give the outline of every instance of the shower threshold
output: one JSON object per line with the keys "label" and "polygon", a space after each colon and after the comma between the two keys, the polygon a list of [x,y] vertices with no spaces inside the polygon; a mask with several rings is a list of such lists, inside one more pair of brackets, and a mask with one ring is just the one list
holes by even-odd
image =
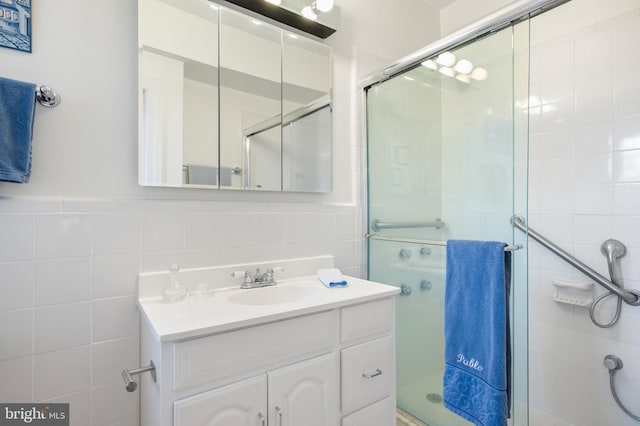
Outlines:
{"label": "shower threshold", "polygon": [[396,415],[397,421],[396,426],[429,426],[412,416],[410,414],[399,408],[396,408]]}

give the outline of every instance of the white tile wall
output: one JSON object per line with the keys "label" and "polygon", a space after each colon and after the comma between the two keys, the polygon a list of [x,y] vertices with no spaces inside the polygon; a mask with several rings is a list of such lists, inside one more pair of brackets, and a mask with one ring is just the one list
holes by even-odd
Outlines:
{"label": "white tile wall", "polygon": [[[637,3],[630,14],[611,18],[593,11],[599,7],[595,2],[575,0],[571,5],[575,32],[563,33],[565,10],[554,19],[554,11],[543,17],[540,26],[536,17],[532,22],[531,34],[541,58],[540,62],[532,61],[531,75],[540,79],[531,86],[540,88],[542,119],[540,126],[531,121],[530,225],[603,275],[608,276],[605,258],[600,254],[599,245],[608,238],[619,238],[627,247],[627,255],[621,259],[626,288],[636,288],[639,274],[636,263],[640,256],[640,186],[640,118],[638,107],[640,100],[640,84],[637,79],[639,22]],[[533,242],[530,246],[529,304],[530,310],[530,401],[535,410],[531,425],[561,424],[586,426],[634,424],[615,404],[609,391],[608,372],[602,365],[604,355],[611,353],[621,357],[625,365],[616,378],[620,396],[630,409],[640,413],[640,402],[636,396],[640,390],[640,340],[634,332],[640,318],[638,308],[624,306],[620,322],[611,329],[600,329],[591,323],[587,309],[553,302],[552,278],[563,275],[585,278]],[[606,322],[613,313],[614,303],[606,303],[597,316]],[[559,33],[558,39],[549,38],[549,33]]]}
{"label": "white tile wall", "polygon": [[72,403],[72,425],[138,425],[138,395],[125,392],[120,375],[122,369],[139,367],[139,338],[140,316],[135,302],[138,272],[168,268],[173,261],[191,267],[328,254],[332,254],[345,273],[358,275],[361,270],[360,236],[355,227],[358,220],[356,207],[315,203],[292,203],[145,201],[22,200],[11,205],[0,199],[0,209],[19,212],[1,213],[0,231],[18,244],[16,251],[0,249],[0,379],[11,386],[0,386],[0,402],[44,401]]}

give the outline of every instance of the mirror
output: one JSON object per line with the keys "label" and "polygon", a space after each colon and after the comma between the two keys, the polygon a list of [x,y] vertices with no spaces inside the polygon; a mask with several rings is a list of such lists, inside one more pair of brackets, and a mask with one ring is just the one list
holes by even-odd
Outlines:
{"label": "mirror", "polygon": [[331,192],[332,148],[331,93],[332,77],[331,49],[327,46],[291,33],[285,32],[283,39],[283,114],[282,127],[283,174],[282,182],[284,191],[313,192]]}
{"label": "mirror", "polygon": [[331,192],[332,143],[331,116],[331,49],[324,44],[268,23],[251,15],[204,0],[139,0],[139,181],[141,185],[274,191]]}
{"label": "mirror", "polygon": [[281,191],[281,130],[280,119],[282,108],[282,63],[281,30],[251,16],[226,8],[220,8],[220,105],[225,106],[221,110],[221,129],[220,160],[221,170],[232,169],[243,169],[228,182],[221,180],[221,186],[236,189],[246,188],[277,191]]}
{"label": "mirror", "polygon": [[138,43],[139,79],[139,183],[143,185],[160,186],[217,186],[218,142],[218,10],[199,0],[139,0],[139,32]]}

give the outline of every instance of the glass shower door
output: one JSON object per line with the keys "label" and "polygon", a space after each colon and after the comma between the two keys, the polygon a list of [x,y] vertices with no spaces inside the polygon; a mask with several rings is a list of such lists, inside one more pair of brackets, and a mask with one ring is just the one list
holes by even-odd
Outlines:
{"label": "glass shower door", "polygon": [[[430,426],[454,426],[471,424],[445,409],[442,403],[442,375],[444,363],[444,338],[443,333],[445,270],[445,247],[431,242],[442,242],[452,238],[502,241],[515,245],[513,229],[509,221],[515,210],[526,209],[526,172],[516,173],[519,156],[526,155],[526,120],[521,127],[515,115],[514,97],[521,92],[527,97],[527,82],[515,84],[514,74],[520,69],[515,63],[514,35],[527,32],[510,27],[435,57],[410,70],[367,89],[368,172],[369,264],[369,279],[398,286],[402,291],[397,300],[397,404],[400,412],[404,412]],[[512,304],[512,326],[524,323],[524,330],[513,329],[514,342],[526,346],[526,321],[515,321],[514,312],[521,307],[526,311],[526,300]],[[515,357],[524,352],[525,375],[515,378],[526,382],[526,352],[514,347]],[[526,274],[519,285],[526,288]],[[526,392],[518,397],[526,404]]]}

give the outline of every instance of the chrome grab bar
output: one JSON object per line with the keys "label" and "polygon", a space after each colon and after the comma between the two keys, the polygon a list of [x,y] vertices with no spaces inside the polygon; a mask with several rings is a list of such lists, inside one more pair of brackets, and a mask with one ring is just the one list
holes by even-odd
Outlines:
{"label": "chrome grab bar", "polygon": [[[408,243],[429,245],[438,246],[445,246],[447,245],[446,241],[425,240],[421,239],[414,239],[394,237],[388,237],[380,236],[376,234],[365,234],[365,237],[369,239],[376,240],[395,242],[403,242]],[[518,244],[513,246],[506,246],[504,250],[508,252],[512,252],[523,248],[522,244]]]}
{"label": "chrome grab bar", "polygon": [[633,290],[625,290],[619,287],[591,268],[559,247],[526,224],[523,216],[519,215],[514,215],[511,220],[512,225],[523,232],[549,250],[578,270],[593,280],[598,284],[619,297],[628,304],[634,306],[640,306],[640,292]]}
{"label": "chrome grab bar", "polygon": [[383,222],[377,219],[374,219],[371,224],[372,231],[378,231],[384,229],[416,228],[434,228],[439,229],[445,226],[445,222],[440,219],[441,218],[437,218],[433,221],[417,222]]}

